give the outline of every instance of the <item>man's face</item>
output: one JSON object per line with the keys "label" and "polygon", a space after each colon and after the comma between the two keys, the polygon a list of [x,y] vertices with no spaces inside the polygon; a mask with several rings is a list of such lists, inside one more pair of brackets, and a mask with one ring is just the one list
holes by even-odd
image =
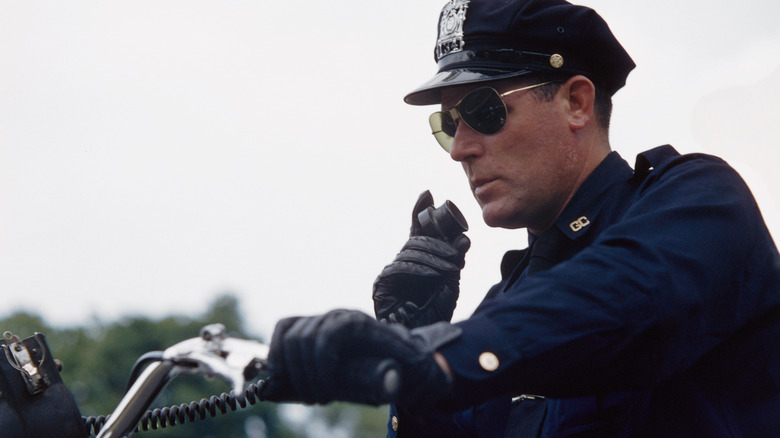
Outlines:
{"label": "man's face", "polygon": [[[569,108],[565,83],[551,101],[542,100],[529,91],[523,91],[503,97],[508,110],[506,125],[493,135],[479,134],[464,123],[459,123],[450,152],[451,158],[462,163],[474,196],[482,209],[484,222],[492,227],[515,228],[527,227],[533,234],[539,234],[551,226],[582,180],[584,158],[575,141],[576,133],[569,126],[567,112]],[[447,88],[442,91],[442,107],[447,110],[457,103],[467,92],[486,84],[477,84]],[[509,82],[499,82],[491,85],[501,93],[524,86]]]}

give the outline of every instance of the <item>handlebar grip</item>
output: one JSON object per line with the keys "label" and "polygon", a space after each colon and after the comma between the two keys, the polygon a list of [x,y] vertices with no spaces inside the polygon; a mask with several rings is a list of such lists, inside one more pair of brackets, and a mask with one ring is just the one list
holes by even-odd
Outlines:
{"label": "handlebar grip", "polygon": [[336,394],[336,400],[347,401],[376,406],[396,402],[401,389],[401,365],[396,359],[372,356],[355,358],[345,363],[346,368],[340,371],[338,378],[341,382],[334,382],[343,390],[334,390]]}
{"label": "handlebar grip", "polygon": [[394,359],[387,358],[380,361],[376,366],[374,370],[372,381],[376,383],[376,388],[381,388],[382,394],[382,398],[389,402],[390,401],[395,399],[400,389],[401,383],[401,365]]}

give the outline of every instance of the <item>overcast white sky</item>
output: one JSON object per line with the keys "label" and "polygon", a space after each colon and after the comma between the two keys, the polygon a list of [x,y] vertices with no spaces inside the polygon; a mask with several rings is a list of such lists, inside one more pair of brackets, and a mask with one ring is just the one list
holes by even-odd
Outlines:
{"label": "overcast white sky", "polygon": [[[426,115],[434,109],[406,106],[401,97],[435,73],[432,52],[442,0],[228,1],[0,1],[0,289],[0,316],[18,309],[34,310],[56,325],[80,324],[95,316],[106,321],[124,315],[198,314],[219,293],[232,292],[239,297],[254,332],[267,336],[278,318],[348,307],[371,312],[371,284],[382,267],[392,259],[406,238],[412,205],[421,191],[431,189],[438,204],[451,198],[469,219],[473,244],[463,274],[461,299],[455,318],[466,318],[498,276],[498,264],[504,251],[525,246],[525,231],[493,230],[484,225],[458,164],[449,160],[429,134]],[[728,2],[582,0],[601,13],[638,65],[616,97],[610,142],[631,164],[637,152],[670,142],[682,152],[702,151],[723,156],[742,173],[755,193],[775,236],[780,232],[780,183],[777,178],[780,87],[780,3],[775,0]]]}

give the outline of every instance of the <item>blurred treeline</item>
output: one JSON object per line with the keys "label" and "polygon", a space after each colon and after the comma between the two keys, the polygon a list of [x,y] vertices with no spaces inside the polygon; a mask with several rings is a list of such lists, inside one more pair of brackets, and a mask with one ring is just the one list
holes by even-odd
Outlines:
{"label": "blurred treeline", "polygon": [[[43,333],[54,356],[63,363],[62,378],[74,396],[83,416],[108,415],[113,411],[123,395],[132,366],[142,354],[152,351],[161,351],[183,340],[197,336],[204,325],[218,322],[225,325],[230,335],[248,339],[266,340],[247,332],[238,300],[230,294],[216,299],[204,314],[195,317],[174,315],[155,320],[141,316],[128,316],[114,322],[92,321],[84,326],[63,328],[50,327],[40,316],[26,312],[18,312],[0,320],[0,332],[9,331],[24,339],[36,332]],[[308,407],[260,402],[252,406],[212,418],[155,430],[139,432],[133,436],[156,438],[246,438],[378,437],[386,435],[387,408],[375,408],[344,404],[335,404],[324,407]],[[226,392],[230,389],[226,382],[197,376],[184,375],[174,379],[155,402],[153,407],[171,406],[196,401]]]}

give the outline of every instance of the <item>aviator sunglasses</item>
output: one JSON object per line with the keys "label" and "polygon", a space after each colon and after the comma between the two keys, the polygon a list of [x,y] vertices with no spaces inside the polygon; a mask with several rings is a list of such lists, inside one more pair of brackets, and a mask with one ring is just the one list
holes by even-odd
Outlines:
{"label": "aviator sunglasses", "polygon": [[489,135],[497,133],[506,124],[507,110],[503,97],[514,93],[539,87],[556,81],[549,81],[520,88],[501,93],[491,87],[481,87],[473,90],[464,96],[452,109],[434,112],[429,118],[432,133],[442,148],[449,153],[455,135],[459,120],[465,122],[472,130],[484,135]]}

